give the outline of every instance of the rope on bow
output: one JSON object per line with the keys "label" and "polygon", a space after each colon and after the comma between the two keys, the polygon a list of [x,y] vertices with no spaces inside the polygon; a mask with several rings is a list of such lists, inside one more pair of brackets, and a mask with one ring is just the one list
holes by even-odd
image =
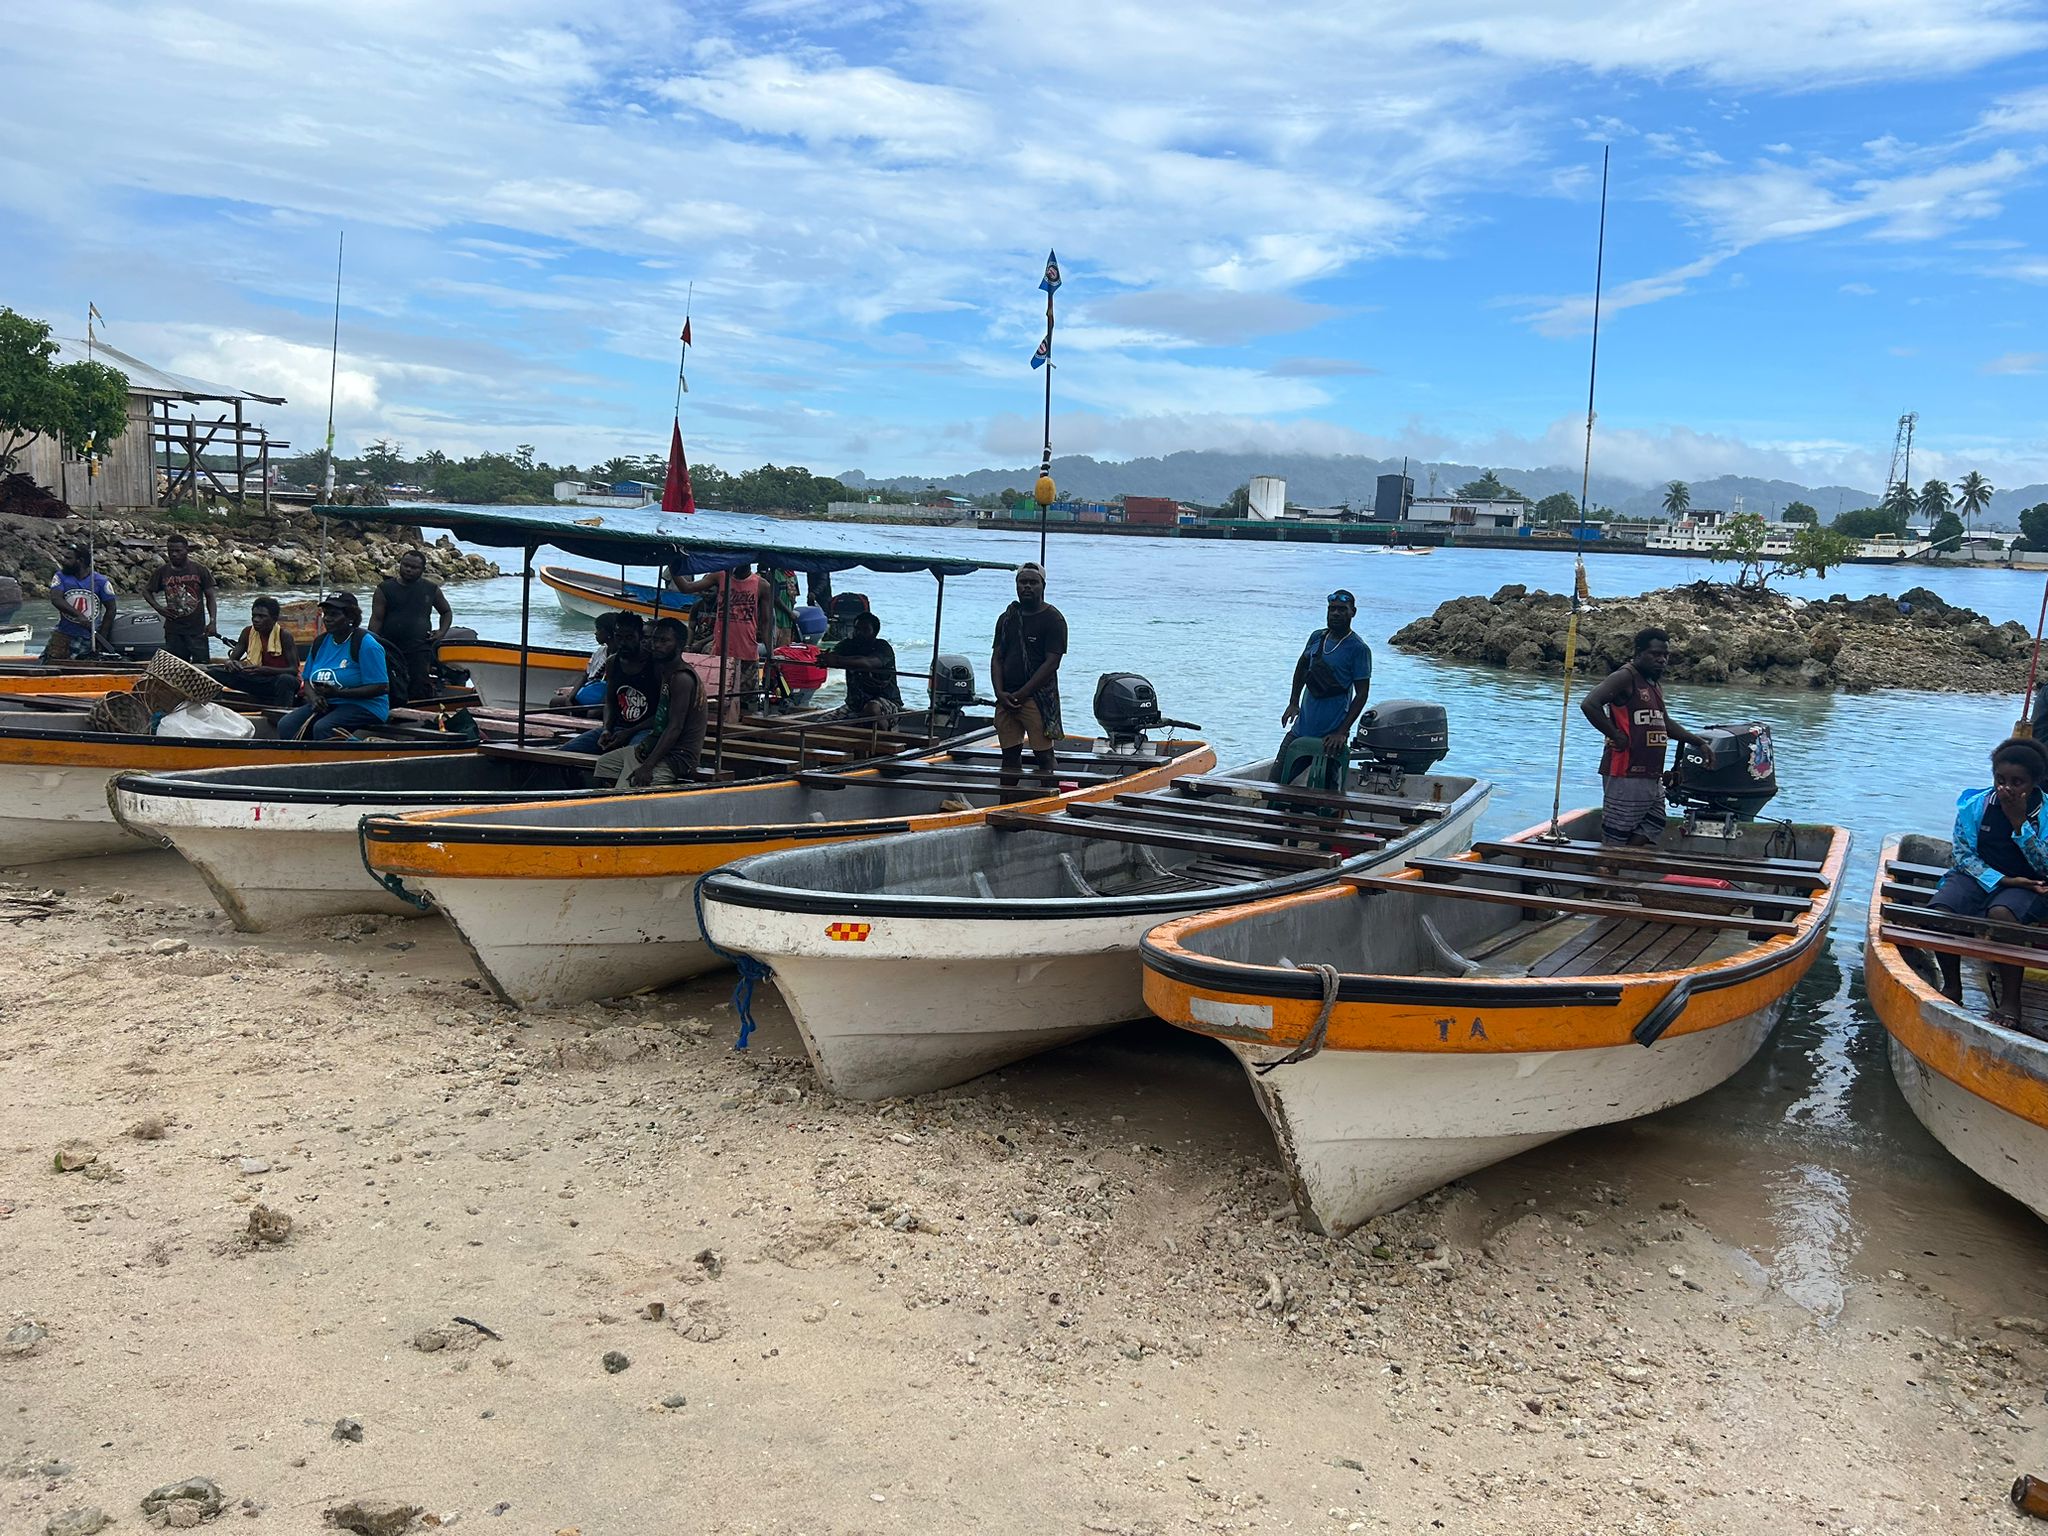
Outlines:
{"label": "rope on bow", "polygon": [[735,1051],[745,1051],[757,1024],[752,1013],[752,1002],[756,984],[772,977],[773,968],[749,955],[726,950],[710,939],[705,921],[703,882],[700,878],[693,887],[693,904],[699,935],[714,954],[735,966],[740,978],[734,989],[732,1003],[741,1026],[733,1047]]}
{"label": "rope on bow", "polygon": [[1255,1071],[1262,1076],[1280,1066],[1308,1060],[1321,1052],[1325,1045],[1328,1028],[1337,999],[1340,974],[1335,966],[1318,963],[1304,964],[1295,963],[1295,969],[1315,973],[1321,981],[1322,996],[1320,1010],[1308,1035],[1299,1046],[1275,1060],[1256,1066]]}

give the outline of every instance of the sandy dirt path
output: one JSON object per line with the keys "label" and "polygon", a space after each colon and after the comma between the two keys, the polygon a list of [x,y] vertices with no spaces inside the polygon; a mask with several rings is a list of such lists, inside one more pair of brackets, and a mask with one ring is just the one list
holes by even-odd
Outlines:
{"label": "sandy dirt path", "polygon": [[[237,935],[170,855],[139,854],[35,871],[12,890],[62,889],[55,915],[9,928],[0,967],[0,1331],[0,1532],[28,1536],[83,1505],[139,1530],[146,1491],[187,1475],[213,1478],[241,1528],[313,1532],[336,1500],[374,1495],[486,1532],[1854,1532],[2022,1529],[2005,1496],[2015,1470],[2047,1470],[2048,1311],[2037,1235],[1987,1192],[1937,1233],[1911,1221],[1861,1242],[1834,1301],[1817,1305],[1798,1264],[1772,1248],[1741,1158],[1708,1164],[1647,1130],[1574,1139],[1423,1201],[1339,1243],[1302,1232],[1283,1192],[1268,1133],[1227,1056],[1158,1026],[1135,1027],[925,1101],[865,1107],[824,1097],[772,998],[752,1051],[739,1056],[720,980],[614,1006],[517,1015],[486,997],[442,924],[351,918],[295,935]],[[257,1206],[292,1218],[282,1244],[248,1238]],[[52,1157],[74,1140],[95,1160],[59,1174]]]}

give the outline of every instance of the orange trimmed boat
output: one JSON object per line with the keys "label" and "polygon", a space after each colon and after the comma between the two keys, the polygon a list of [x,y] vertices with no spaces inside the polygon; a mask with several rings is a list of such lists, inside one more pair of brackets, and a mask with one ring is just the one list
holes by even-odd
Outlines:
{"label": "orange trimmed boat", "polygon": [[[1936,911],[1925,905],[1949,864],[1949,841],[1908,834],[1886,842],[1870,904],[1865,947],[1865,979],[1869,1001],[1887,1032],[1890,1067],[1903,1096],[1926,1129],[1958,1160],[2048,1221],[2048,1043],[2030,1033],[1992,1023],[1983,1007],[1949,1000],[1907,960],[1906,949],[1942,951],[1992,965],[2048,966],[2048,932],[1994,920],[1967,918]],[[2019,1014],[2027,1028],[2048,1030],[2048,1019],[2037,1002]],[[2039,991],[2039,982],[2023,986],[2023,994]]]}
{"label": "orange trimmed boat", "polygon": [[[980,823],[998,803],[999,770],[988,753],[962,742],[946,750],[845,772],[806,772],[773,784],[631,794],[364,820],[363,857],[376,876],[442,911],[459,932],[496,993],[517,1005],[555,1005],[667,985],[726,963],[704,938],[695,904],[700,879],[731,861],[779,849]],[[1213,751],[1200,742],[1167,741],[1112,758],[1095,754],[1093,739],[1068,739],[1047,794],[1013,809],[1051,809],[1067,799],[1088,800],[1153,788],[1214,766]]]}
{"label": "orange trimmed boat", "polygon": [[1415,859],[1397,876],[1345,875],[1332,887],[1163,924],[1143,941],[1146,1004],[1164,1020],[1223,1042],[1242,1063],[1274,1131],[1305,1224],[1338,1236],[1451,1180],[1571,1131],[1646,1115],[1704,1093],[1736,1072],[1766,1040],[1825,939],[1851,837],[1832,826],[1790,826],[1790,858],[1777,857],[1789,827],[1738,823],[1727,837],[1670,826],[1655,849],[1603,847],[1597,809],[1564,818],[1561,841],[1546,840],[1547,825],[1452,859]]}

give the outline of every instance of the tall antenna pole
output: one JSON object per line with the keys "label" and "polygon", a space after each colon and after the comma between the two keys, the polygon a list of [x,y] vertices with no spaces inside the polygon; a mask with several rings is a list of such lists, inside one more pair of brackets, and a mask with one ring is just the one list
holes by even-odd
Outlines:
{"label": "tall antenna pole", "polygon": [[[345,235],[345,229],[337,235],[337,261],[330,359],[330,394],[326,428],[324,481],[322,500],[332,505],[336,482],[334,457],[335,443],[335,411],[338,370],[338,337],[341,302],[342,272]],[[325,596],[327,556],[327,519],[321,517],[318,584]]]}
{"label": "tall antenna pole", "polygon": [[1604,236],[1611,146],[1603,146],[1602,184],[1596,253],[1596,267],[1585,440],[1578,530],[1574,540],[1575,567],[1574,586],[1564,654],[1560,727],[1551,819],[1546,839],[1562,842],[1561,819],[1562,780],[1570,716],[1571,692],[1580,611],[1588,592],[1583,561],[1583,543],[1590,478],[1590,459],[1594,427],[1599,324],[1604,273]]}
{"label": "tall antenna pole", "polygon": [[1050,470],[1052,451],[1050,424],[1052,388],[1052,347],[1055,317],[1054,298],[1062,279],[1055,252],[1049,250],[1040,287],[1046,293],[1046,329],[1044,338],[1033,360],[1033,367],[1043,366],[1045,375],[1043,450],[1039,474],[1034,489],[1034,498],[1039,508],[1040,528],[1039,565],[1045,565],[1048,509],[1056,494]]}

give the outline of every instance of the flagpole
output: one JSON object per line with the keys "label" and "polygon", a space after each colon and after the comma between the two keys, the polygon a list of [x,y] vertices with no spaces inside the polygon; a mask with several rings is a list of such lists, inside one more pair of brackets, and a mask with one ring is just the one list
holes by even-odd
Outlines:
{"label": "flagpole", "polygon": [[1561,717],[1552,811],[1546,841],[1564,841],[1560,826],[1563,773],[1570,717],[1571,690],[1581,606],[1588,594],[1583,558],[1583,542],[1590,477],[1590,458],[1594,427],[1599,323],[1604,272],[1604,234],[1611,146],[1603,146],[1602,184],[1596,253],[1596,269],[1586,422],[1578,532],[1575,542],[1575,575],[1563,662]]}
{"label": "flagpole", "polygon": [[681,394],[686,392],[685,371],[690,334],[690,317],[693,306],[694,281],[689,284],[686,296],[686,318],[680,341],[678,376],[674,410],[675,419],[679,424],[680,400]]}
{"label": "flagpole", "polygon": [[1042,459],[1033,494],[1039,508],[1040,526],[1039,564],[1042,569],[1046,561],[1048,508],[1057,495],[1051,475],[1052,450],[1050,424],[1052,385],[1052,345],[1055,319],[1054,302],[1056,291],[1062,281],[1055,251],[1049,250],[1040,286],[1046,293],[1046,329],[1044,338],[1033,360],[1033,366],[1044,366],[1045,382]]}

